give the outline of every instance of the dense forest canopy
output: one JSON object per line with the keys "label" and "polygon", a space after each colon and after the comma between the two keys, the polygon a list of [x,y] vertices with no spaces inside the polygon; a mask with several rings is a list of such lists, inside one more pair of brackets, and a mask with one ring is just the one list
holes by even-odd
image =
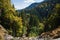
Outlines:
{"label": "dense forest canopy", "polygon": [[[27,9],[19,10],[21,11],[15,10],[15,9],[14,5],[11,4],[11,0],[0,0],[0,24],[4,26],[3,27],[7,30],[10,35],[17,36],[21,36],[26,35],[24,36],[34,37],[38,36],[42,33],[44,32],[51,31],[56,28],[58,28],[59,25],[60,27],[60,2],[59,4],[58,0],[52,0],[48,2],[47,1],[43,1],[43,2],[36,5],[39,5],[33,8],[32,6],[32,9],[28,10],[30,9],[25,10]],[[54,1],[56,2],[51,2]]]}

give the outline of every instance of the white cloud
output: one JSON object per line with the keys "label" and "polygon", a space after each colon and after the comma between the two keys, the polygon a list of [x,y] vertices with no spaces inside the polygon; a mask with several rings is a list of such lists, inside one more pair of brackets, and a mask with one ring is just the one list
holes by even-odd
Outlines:
{"label": "white cloud", "polygon": [[23,2],[28,3],[32,3],[36,1],[32,0],[26,0]]}

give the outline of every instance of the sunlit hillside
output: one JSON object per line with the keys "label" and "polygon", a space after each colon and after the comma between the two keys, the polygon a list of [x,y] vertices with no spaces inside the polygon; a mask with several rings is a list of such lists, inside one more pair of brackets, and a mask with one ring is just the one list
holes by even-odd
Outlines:
{"label": "sunlit hillside", "polygon": [[[0,0],[0,25],[2,25],[2,28],[4,28],[7,32],[7,34],[13,36],[13,37],[38,37],[38,38],[40,37],[43,38],[43,36],[45,37],[44,35],[47,35],[48,36],[49,35],[49,37],[51,37],[51,35],[52,35],[52,38],[60,38],[60,30],[59,29],[60,29],[60,1],[59,0],[44,0],[44,1],[38,3],[33,3],[33,4],[31,4],[31,5],[21,10],[15,10],[15,5],[11,3],[11,0]],[[0,31],[0,35],[3,31]],[[50,34],[47,33],[50,33]],[[57,31],[55,32],[55,31]],[[56,33],[54,34],[54,33]],[[5,34],[3,36],[5,35]],[[50,35],[50,34],[52,34]],[[55,35],[55,34],[57,34]],[[56,36],[56,35],[58,35]],[[1,30],[1,29],[0,30]],[[57,30],[58,30],[58,31]],[[44,34],[43,33],[44,33]],[[42,34],[43,34],[43,35]],[[41,35],[42,35],[42,36]]]}

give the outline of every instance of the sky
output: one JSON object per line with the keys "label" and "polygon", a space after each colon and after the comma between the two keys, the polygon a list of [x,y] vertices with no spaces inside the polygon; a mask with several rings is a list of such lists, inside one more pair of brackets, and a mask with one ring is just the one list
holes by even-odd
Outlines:
{"label": "sky", "polygon": [[44,0],[11,0],[12,4],[14,4],[16,10],[17,9],[23,9],[27,7],[33,3],[36,2],[40,2]]}

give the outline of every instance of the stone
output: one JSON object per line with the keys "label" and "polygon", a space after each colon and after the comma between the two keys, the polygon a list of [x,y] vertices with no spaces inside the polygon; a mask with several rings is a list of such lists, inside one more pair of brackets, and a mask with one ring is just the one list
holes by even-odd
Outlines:
{"label": "stone", "polygon": [[4,29],[2,25],[0,25],[0,40],[4,40],[4,36],[7,32],[5,28]]}

